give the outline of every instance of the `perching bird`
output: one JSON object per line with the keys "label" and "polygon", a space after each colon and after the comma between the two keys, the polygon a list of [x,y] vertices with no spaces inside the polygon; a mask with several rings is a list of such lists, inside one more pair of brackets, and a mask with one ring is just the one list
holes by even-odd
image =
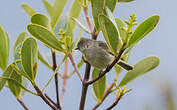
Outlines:
{"label": "perching bird", "polygon": [[[101,70],[105,69],[105,68],[113,62],[114,58],[113,54],[111,54],[107,45],[104,41],[98,41],[90,39],[84,38],[82,38],[79,42],[76,49],[77,50],[81,51],[81,52],[83,55],[85,60],[94,67]],[[119,61],[117,64],[128,71],[133,69],[133,67],[129,65],[122,61]]]}

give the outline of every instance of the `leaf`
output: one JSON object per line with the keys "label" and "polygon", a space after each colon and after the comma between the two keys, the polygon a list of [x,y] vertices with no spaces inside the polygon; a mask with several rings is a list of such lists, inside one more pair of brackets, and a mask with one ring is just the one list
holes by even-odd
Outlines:
{"label": "leaf", "polygon": [[[23,77],[22,78],[22,82],[21,86],[19,85],[20,86],[22,90],[20,96],[23,97],[26,92],[29,92],[27,91],[26,91],[28,87],[28,85],[30,82],[27,78]],[[17,71],[17,73],[18,73],[18,72]],[[21,87],[22,86],[24,87]],[[23,89],[24,88],[26,89]]]}
{"label": "leaf", "polygon": [[134,1],[136,0],[118,0],[118,2],[123,3],[125,3]]}
{"label": "leaf", "polygon": [[115,26],[109,18],[104,15],[100,15],[99,18],[99,23],[105,39],[107,43],[111,50],[112,51],[113,51],[115,55],[120,47],[118,46],[120,45],[119,42],[120,44],[119,36],[118,32]]}
{"label": "leaf", "polygon": [[91,0],[92,14],[95,26],[96,30],[99,31],[100,29],[98,20],[98,16],[103,13],[104,5],[105,0]]}
{"label": "leaf", "polygon": [[109,7],[106,6],[105,8],[105,12],[108,18],[109,18],[116,28],[118,33],[118,37],[119,41],[118,46],[118,51],[122,45],[122,40],[120,36],[119,29],[118,30],[117,25],[113,14],[109,8]]}
{"label": "leaf", "polygon": [[[21,71],[21,73],[23,73],[23,75],[27,77],[27,73],[24,70],[23,66],[22,66],[22,60],[21,60],[21,48],[22,48],[22,43],[20,43],[17,47],[16,46],[15,53],[14,53],[14,65],[17,66],[17,67]],[[12,66],[13,66],[13,65]],[[14,67],[13,67],[14,68]],[[18,71],[17,72],[18,72]]]}
{"label": "leaf", "polygon": [[[2,77],[8,77],[12,74],[13,70],[11,67],[12,66],[8,66],[4,72],[3,71]],[[6,80],[0,78],[0,92],[2,90],[6,83]]]}
{"label": "leaf", "polygon": [[[109,7],[106,6],[105,8],[105,14],[106,14],[106,16],[112,21],[113,24],[115,25],[115,27],[118,28],[116,27],[116,21],[115,21],[115,18],[112,12],[111,12],[111,10],[109,9]],[[117,30],[118,30],[118,29]]]}
{"label": "leaf", "polygon": [[31,16],[37,12],[33,9],[32,10],[32,6],[31,8],[30,6],[26,4],[22,4],[21,6],[26,13],[30,16]]}
{"label": "leaf", "polygon": [[55,36],[55,35],[46,28],[36,24],[29,24],[27,27],[27,29],[30,33],[32,35],[37,39],[39,40],[48,46],[59,51],[63,51],[63,49],[61,45],[61,43]]}
{"label": "leaf", "polygon": [[155,56],[152,56],[148,57],[140,61],[134,65],[134,69],[133,70],[126,73],[126,74],[121,81],[119,85],[119,87],[121,87],[129,83],[133,80],[142,75],[152,70],[158,66],[160,62],[159,58]]}
{"label": "leaf", "polygon": [[52,16],[53,10],[53,6],[50,4],[51,3],[46,0],[43,0],[43,3],[49,15]]}
{"label": "leaf", "polygon": [[22,46],[21,53],[22,64],[25,71],[31,80],[34,81],[36,76],[37,68],[38,61],[37,63],[38,57],[38,52],[37,43],[35,39],[31,38],[27,38],[24,42]]}
{"label": "leaf", "polygon": [[13,51],[13,55],[15,55],[15,51],[17,46],[24,41],[27,36],[28,36],[28,33],[24,32],[21,32],[17,38],[14,45]]}
{"label": "leaf", "polygon": [[153,15],[155,16],[152,16],[147,19],[140,24],[135,30],[131,36],[130,40],[129,38],[128,46],[130,46],[136,43],[146,36],[148,34],[153,30],[154,30],[154,29],[157,25],[159,20],[159,16],[157,15]]}
{"label": "leaf", "polygon": [[113,12],[116,6],[117,2],[117,0],[105,0],[106,4],[106,6],[110,8],[111,12]]}
{"label": "leaf", "polygon": [[[21,93],[21,87],[17,84],[13,82],[15,81],[8,80],[8,86],[10,90],[14,96],[19,97]],[[21,76],[18,74],[17,73],[10,64],[10,70],[12,70],[10,76],[8,77],[15,80],[20,84],[22,84],[22,76]]]}
{"label": "leaf", "polygon": [[55,0],[54,3],[53,8],[53,12],[51,18],[51,25],[52,29],[54,29],[56,25],[57,24],[59,19],[66,4],[68,0]]}
{"label": "leaf", "polygon": [[99,15],[104,13],[104,10],[105,6],[106,6],[111,9],[111,12],[113,12],[115,8],[117,1],[118,0],[91,0],[92,12],[93,19],[95,24],[96,29],[99,31],[100,30],[99,21],[98,19]]}
{"label": "leaf", "polygon": [[74,18],[78,18],[80,16],[82,8],[79,0],[74,0],[74,2],[73,2],[71,7],[70,10],[69,17],[70,17],[68,22],[70,26],[71,29],[67,31],[69,31],[73,32],[75,27],[76,27],[76,23],[72,20],[73,16]]}
{"label": "leaf", "polygon": [[31,15],[31,21],[33,24],[37,24],[43,26],[47,28],[49,28],[49,21],[48,17],[42,14],[38,14],[40,13],[36,14],[35,13],[32,17]]}
{"label": "leaf", "polygon": [[[93,87],[93,92],[97,100],[99,101],[103,98],[106,87],[106,76],[103,77],[97,81],[93,83],[92,89]],[[95,67],[92,73],[92,79],[94,79],[99,76],[99,75],[101,71],[102,70],[95,69]]]}
{"label": "leaf", "polygon": [[10,46],[8,45],[10,45],[9,40],[8,34],[6,32],[2,27],[0,24],[0,68],[4,71],[6,68],[8,63],[9,57]]}
{"label": "leaf", "polygon": [[126,33],[126,31],[122,29],[125,27],[126,27],[123,21],[119,18],[115,18],[116,23],[120,34],[120,38],[121,37],[123,41],[125,41]]}
{"label": "leaf", "polygon": [[74,21],[77,22],[78,25],[86,32],[90,34],[91,32],[91,31],[88,26],[88,24],[83,21],[79,20],[80,19],[73,18]]}
{"label": "leaf", "polygon": [[24,87],[24,86],[14,79],[6,77],[0,77],[0,79],[11,81],[15,84],[19,86],[20,87],[22,87],[20,88],[27,92],[35,95],[39,95],[38,94],[31,91]]}

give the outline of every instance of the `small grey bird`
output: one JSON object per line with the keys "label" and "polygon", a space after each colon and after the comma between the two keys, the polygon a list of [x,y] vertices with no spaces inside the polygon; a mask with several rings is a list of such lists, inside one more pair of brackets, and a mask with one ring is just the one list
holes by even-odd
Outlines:
{"label": "small grey bird", "polygon": [[[82,38],[78,43],[76,50],[78,50],[83,54],[84,60],[85,60],[89,63],[94,67],[101,70],[105,69],[105,68],[113,62],[114,58],[113,54],[111,54],[107,45],[104,41],[98,41],[90,39],[84,38]],[[118,62],[118,64],[119,65],[123,68],[127,70],[128,70],[128,71],[133,69],[133,67],[129,65],[122,61]]]}

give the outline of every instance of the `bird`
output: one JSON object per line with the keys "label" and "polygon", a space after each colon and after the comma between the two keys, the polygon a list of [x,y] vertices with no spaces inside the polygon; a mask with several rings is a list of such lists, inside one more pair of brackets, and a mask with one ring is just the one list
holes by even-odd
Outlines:
{"label": "bird", "polygon": [[[109,66],[113,61],[114,60],[114,56],[107,45],[106,42],[97,40],[90,39],[86,38],[83,38],[78,42],[77,47],[75,50],[79,50],[82,54],[85,61],[86,61],[90,64],[95,68],[100,69],[98,70],[102,70]],[[123,68],[129,71],[133,69],[134,68],[123,61],[119,61],[117,64]]]}

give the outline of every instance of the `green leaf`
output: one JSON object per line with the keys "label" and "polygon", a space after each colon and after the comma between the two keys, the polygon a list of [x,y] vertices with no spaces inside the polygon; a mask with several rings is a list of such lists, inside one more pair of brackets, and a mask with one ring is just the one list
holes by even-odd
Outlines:
{"label": "green leaf", "polygon": [[117,2],[117,0],[105,0],[106,4],[106,6],[110,8],[111,12],[113,12],[116,6]]}
{"label": "green leaf", "polygon": [[59,19],[66,4],[68,0],[55,0],[54,3],[53,8],[53,12],[51,18],[51,25],[52,29],[54,29],[56,25],[57,24]]}
{"label": "green leaf", "polygon": [[[97,100],[99,101],[103,98],[106,87],[106,76],[103,77],[97,81],[93,83],[93,87],[92,85],[93,89],[93,92]],[[92,73],[92,79],[94,79],[99,76],[99,75],[101,71],[102,70],[95,69],[95,67]]]}
{"label": "green leaf", "polygon": [[37,24],[43,26],[47,28],[49,28],[49,21],[48,17],[42,14],[38,14],[40,13],[36,14],[35,13],[32,17],[31,15],[31,21],[33,24]]}
{"label": "green leaf", "polygon": [[123,3],[125,3],[134,1],[136,0],[118,0],[118,2]]}
{"label": "green leaf", "polygon": [[[27,74],[24,70],[23,65],[22,67],[21,53],[22,43],[20,43],[16,48],[14,54],[14,65],[17,66],[17,67],[21,72],[22,73],[24,74],[22,75],[27,77]],[[12,66],[13,66],[13,65],[12,64]],[[18,72],[18,71],[17,70],[17,72]]]}
{"label": "green leaf", "polygon": [[119,18],[115,18],[116,23],[120,34],[120,38],[121,37],[123,41],[125,41],[126,35],[126,31],[122,29],[125,27],[126,27],[123,21]]}
{"label": "green leaf", "polygon": [[[12,74],[13,70],[11,67],[12,66],[8,66],[4,72],[3,71],[2,77],[8,77]],[[6,83],[6,80],[0,78],[0,92],[2,90]]]}
{"label": "green leaf", "polygon": [[74,18],[78,18],[80,16],[81,10],[82,8],[80,3],[79,0],[74,0],[74,2],[73,2],[71,7],[70,10],[69,16],[70,18],[68,24],[69,22],[71,30],[68,30],[73,32],[75,27],[76,27],[76,23],[72,20],[73,16]]}
{"label": "green leaf", "polygon": [[28,36],[28,33],[26,32],[21,32],[17,38],[14,45],[13,51],[13,55],[15,55],[15,51],[17,46],[24,41],[27,36]]}
{"label": "green leaf", "polygon": [[99,23],[105,39],[107,43],[111,50],[112,51],[113,51],[115,55],[120,47],[118,46],[120,45],[119,34],[116,27],[110,19],[104,15],[100,15],[99,18]]}
{"label": "green leaf", "polygon": [[90,34],[91,32],[91,31],[88,26],[88,23],[84,22],[84,20],[80,20],[75,18],[72,19],[76,22],[77,22],[78,25],[86,32]]}
{"label": "green leaf", "polygon": [[11,78],[5,77],[0,77],[0,79],[1,79],[5,80],[10,81],[19,86],[20,87],[22,87],[20,88],[27,92],[35,95],[39,95],[38,94],[31,91],[26,88],[16,80]]}
{"label": "green leaf", "polygon": [[42,26],[35,24],[29,24],[27,27],[27,28],[31,35],[35,36],[34,37],[42,42],[48,46],[59,51],[63,51],[63,49],[61,45],[61,43],[55,36],[55,35],[46,28]]}
{"label": "green leaf", "polygon": [[98,20],[98,16],[103,13],[104,6],[105,0],[91,0],[92,12],[92,14],[95,26],[96,30],[99,31],[100,29]]}
{"label": "green leaf", "polygon": [[[8,80],[8,86],[10,90],[13,94],[14,96],[19,97],[21,93],[21,87],[17,84],[13,82],[15,81]],[[22,84],[22,76],[17,73],[10,64],[10,70],[12,70],[11,74],[10,74],[9,78],[11,78],[15,80],[19,83]]]}
{"label": "green leaf", "polygon": [[6,32],[2,27],[0,24],[0,68],[4,71],[6,68],[8,63],[9,55],[10,48],[9,43],[10,45],[9,41],[9,38],[7,33]]}
{"label": "green leaf", "polygon": [[26,13],[30,16],[31,16],[37,12],[33,9],[32,10],[32,6],[31,8],[30,6],[26,4],[22,4],[21,6]]}
{"label": "green leaf", "polygon": [[37,68],[38,61],[37,63],[38,57],[38,49],[36,40],[32,38],[27,38],[24,42],[22,46],[21,53],[22,64],[25,71],[31,80],[34,81],[36,76]]}
{"label": "green leaf", "polygon": [[53,7],[50,2],[46,1],[48,0],[43,0],[43,3],[49,15],[52,16],[53,11]]}
{"label": "green leaf", "polygon": [[123,86],[129,83],[133,80],[142,75],[152,70],[158,66],[160,62],[160,59],[158,57],[154,56],[149,56],[151,57],[148,57],[140,61],[134,65],[134,69],[133,70],[126,73],[126,74],[121,81],[119,85],[119,87]]}
{"label": "green leaf", "polygon": [[92,12],[93,19],[95,24],[96,29],[99,31],[100,30],[99,21],[98,19],[99,15],[104,13],[104,9],[106,5],[109,9],[110,7],[111,12],[113,12],[115,8],[117,1],[118,0],[91,0]]}
{"label": "green leaf", "polygon": [[109,7],[106,6],[105,8],[105,12],[108,18],[109,18],[116,28],[118,33],[118,37],[119,41],[118,46],[118,51],[122,45],[122,38],[120,37],[119,28],[118,30],[117,25],[113,14],[109,8]]}
{"label": "green leaf", "polygon": [[135,30],[131,36],[130,40],[129,38],[128,46],[130,46],[136,43],[146,36],[148,34],[153,30],[154,30],[154,29],[157,25],[159,20],[159,16],[157,15],[153,15],[155,16],[152,16],[147,19],[140,24]]}

